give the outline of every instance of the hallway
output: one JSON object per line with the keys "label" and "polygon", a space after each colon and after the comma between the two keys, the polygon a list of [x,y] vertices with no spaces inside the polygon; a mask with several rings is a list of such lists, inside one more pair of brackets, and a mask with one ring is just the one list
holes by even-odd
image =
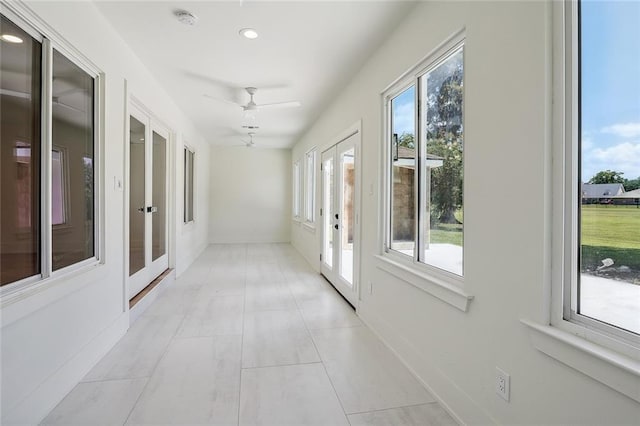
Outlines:
{"label": "hallway", "polygon": [[351,308],[321,276],[314,272],[298,252],[288,244],[210,245],[182,276],[169,286],[135,323],[121,340],[44,420],[42,424],[106,424],[343,425],[447,425],[456,423],[402,364],[359,319]]}

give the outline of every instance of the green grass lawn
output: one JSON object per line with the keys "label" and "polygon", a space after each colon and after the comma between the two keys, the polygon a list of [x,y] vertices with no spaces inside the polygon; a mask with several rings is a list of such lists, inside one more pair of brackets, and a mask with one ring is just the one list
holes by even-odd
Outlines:
{"label": "green grass lawn", "polygon": [[581,258],[583,271],[593,271],[602,264],[601,261],[606,258],[611,258],[614,262],[614,267],[626,266],[630,268],[629,277],[618,277],[621,279],[635,281],[640,273],[640,209],[634,206],[594,205],[582,206],[581,229],[581,241],[582,245]]}
{"label": "green grass lawn", "polygon": [[457,210],[454,214],[456,218],[461,224],[442,224],[438,223],[434,224],[434,228],[431,229],[430,236],[430,242],[436,244],[441,243],[446,243],[461,246],[463,245],[463,214],[462,210]]}

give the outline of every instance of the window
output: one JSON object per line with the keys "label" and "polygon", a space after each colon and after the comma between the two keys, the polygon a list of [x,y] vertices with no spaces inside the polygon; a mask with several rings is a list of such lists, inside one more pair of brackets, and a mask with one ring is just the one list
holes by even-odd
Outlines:
{"label": "window", "polygon": [[305,158],[305,221],[309,224],[313,224],[315,221],[315,208],[316,186],[316,150],[314,149],[306,153]]}
{"label": "window", "polygon": [[592,329],[636,345],[640,343],[640,189],[640,92],[640,33],[636,20],[640,13],[640,2],[594,2],[582,1],[567,6],[571,11],[567,16],[567,28],[571,35],[566,46],[565,83],[569,95],[565,100],[565,122],[566,134],[564,138],[565,167],[564,184],[564,255],[564,266],[562,310],[562,320]]}
{"label": "window", "polygon": [[387,123],[384,141],[387,161],[387,226],[385,250],[407,260],[439,269],[459,276],[463,276],[463,170],[464,132],[463,110],[464,100],[463,41],[461,36],[440,52],[419,65],[396,85],[385,93]]}
{"label": "window", "polygon": [[195,153],[185,146],[184,151],[184,223],[194,222],[194,175]]}
{"label": "window", "polygon": [[300,160],[295,160],[293,167],[293,216],[294,220],[300,220],[301,214],[301,199],[300,195],[301,187],[301,181],[302,177],[301,175]]}
{"label": "window", "polygon": [[[21,282],[28,283],[49,277],[54,272],[87,260],[96,259],[96,192],[94,163],[96,141],[96,91],[97,71],[88,71],[89,65],[80,65],[59,50],[56,43],[42,36],[19,20],[1,15],[1,34],[12,36],[2,38],[1,73],[1,181],[2,213],[0,239],[0,286]],[[45,103],[41,98],[41,93],[51,93]]]}

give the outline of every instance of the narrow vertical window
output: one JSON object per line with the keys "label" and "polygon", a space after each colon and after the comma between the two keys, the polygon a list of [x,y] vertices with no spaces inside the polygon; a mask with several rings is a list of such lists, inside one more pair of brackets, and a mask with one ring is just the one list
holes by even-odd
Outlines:
{"label": "narrow vertical window", "polygon": [[416,198],[415,186],[416,182],[416,174],[415,105],[415,86],[411,86],[393,98],[390,102],[390,116],[391,123],[390,130],[391,172],[390,176],[391,204],[390,248],[413,257],[415,248],[416,212],[415,206]]}
{"label": "narrow vertical window", "polygon": [[1,127],[0,150],[0,192],[2,211],[0,215],[0,286],[20,280],[37,275],[41,273],[40,227],[41,135],[41,66],[42,48],[40,43],[2,15],[0,28],[2,36],[0,43],[0,115]]}
{"label": "narrow vertical window", "polygon": [[421,237],[419,261],[459,275],[463,275],[463,149],[464,145],[463,130],[463,50],[461,48],[448,56],[420,78],[422,114],[421,163],[421,221],[420,225]]}
{"label": "narrow vertical window", "polygon": [[577,191],[571,203],[578,206],[577,228],[578,236],[577,257],[572,274],[576,275],[571,293],[571,313],[579,320],[593,320],[640,335],[640,30],[637,22],[640,17],[640,2],[601,2],[581,1],[579,5],[577,32],[578,36],[578,89],[577,93],[578,115],[577,131],[578,147],[578,175],[573,177]]}
{"label": "narrow vertical window", "polygon": [[296,160],[293,166],[293,215],[294,219],[299,219],[301,215],[301,199],[300,195],[301,187],[301,177],[300,160]]}
{"label": "narrow vertical window", "polygon": [[185,148],[184,151],[184,223],[188,223],[194,221],[194,173],[195,153],[187,148]]}
{"label": "narrow vertical window", "polygon": [[308,223],[315,223],[315,206],[316,184],[316,150],[314,149],[306,153],[305,172],[305,221]]}
{"label": "narrow vertical window", "polygon": [[[53,53],[52,116],[52,143],[54,147],[52,154],[52,212],[53,226],[61,217],[54,217],[61,212],[66,204],[70,210],[65,218],[65,228],[54,227],[52,231],[52,265],[54,271],[95,256],[94,202],[95,198],[94,167],[94,79],[55,49]],[[69,190],[65,192],[63,179],[56,181],[57,167],[62,171],[62,157],[59,152],[63,152],[69,176]]]}

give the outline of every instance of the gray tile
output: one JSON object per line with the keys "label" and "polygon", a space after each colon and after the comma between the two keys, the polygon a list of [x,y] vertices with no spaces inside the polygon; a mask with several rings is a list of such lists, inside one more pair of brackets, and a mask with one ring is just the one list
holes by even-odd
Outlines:
{"label": "gray tile", "polygon": [[202,338],[176,339],[172,342],[151,378],[129,418],[126,424],[237,424],[240,377],[240,354],[241,336],[217,336]]}
{"label": "gray tile", "polygon": [[220,335],[241,335],[242,331],[244,300],[244,296],[225,296],[213,297],[205,295],[201,291],[199,296],[186,316],[176,335],[177,338],[192,337],[200,337]]}
{"label": "gray tile", "polygon": [[435,400],[391,351],[366,327],[354,327],[319,330],[312,331],[312,336],[325,366],[346,413],[356,413],[434,402]]}
{"label": "gray tile", "polygon": [[198,292],[198,288],[190,286],[175,286],[175,285],[168,288],[157,297],[156,301],[142,314],[146,316],[175,315],[182,315],[188,312],[191,306],[195,302]]}
{"label": "gray tile", "polygon": [[360,326],[363,325],[352,307],[338,295],[334,289],[330,291],[304,295],[296,294],[296,300],[306,324],[309,329],[317,329]]}
{"label": "gray tile", "polygon": [[455,420],[437,403],[429,403],[420,405],[383,410],[365,413],[354,414],[347,416],[352,426],[451,426],[457,426]]}
{"label": "gray tile", "polygon": [[295,301],[288,288],[284,285],[265,283],[247,286],[246,290],[245,309],[246,312],[269,310],[291,310],[297,308]]}
{"label": "gray tile", "polygon": [[133,379],[129,380],[115,380],[85,383],[78,384],[42,422],[41,425],[122,425],[126,419],[146,384],[147,379]]}
{"label": "gray tile", "polygon": [[312,340],[305,326],[300,314],[296,309],[287,311],[268,311],[248,312],[245,317],[243,342],[242,363],[243,368],[319,362],[320,360]]}
{"label": "gray tile", "polygon": [[112,349],[85,377],[82,381],[93,381],[98,380],[146,377],[150,376],[167,347],[170,341],[175,334],[183,319],[182,315],[154,316],[146,316],[142,315],[134,324],[117,344]]}
{"label": "gray tile", "polygon": [[242,370],[242,387],[239,425],[294,425],[298,426],[309,425],[335,426],[348,425],[346,417],[321,364],[302,365],[273,367]]}

